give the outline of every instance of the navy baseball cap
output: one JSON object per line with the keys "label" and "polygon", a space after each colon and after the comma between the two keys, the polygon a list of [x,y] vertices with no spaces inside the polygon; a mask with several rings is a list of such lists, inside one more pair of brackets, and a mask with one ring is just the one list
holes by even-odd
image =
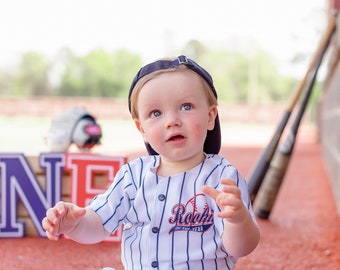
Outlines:
{"label": "navy baseball cap", "polygon": [[[130,100],[132,92],[137,82],[143,77],[151,73],[159,70],[163,70],[175,68],[181,65],[184,65],[196,73],[200,76],[206,81],[214,95],[217,99],[217,93],[215,89],[211,75],[194,61],[190,59],[183,55],[179,55],[175,60],[158,60],[154,62],[148,64],[141,68],[134,78],[130,87],[128,98],[128,104],[130,113],[131,111],[131,100]],[[219,118],[218,113],[215,119],[214,130],[208,130],[206,138],[204,145],[204,152],[208,154],[218,154],[220,150],[221,144],[221,135]],[[145,143],[147,150],[150,155],[157,155],[158,153],[147,143]]]}

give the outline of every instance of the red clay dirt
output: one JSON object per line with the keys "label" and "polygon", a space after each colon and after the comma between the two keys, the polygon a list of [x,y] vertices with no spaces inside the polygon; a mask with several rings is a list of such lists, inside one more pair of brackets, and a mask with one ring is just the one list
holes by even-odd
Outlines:
{"label": "red clay dirt", "polygon": [[[304,143],[298,142],[283,184],[269,220],[258,220],[262,235],[260,243],[253,253],[245,257],[240,258],[236,266],[236,270],[248,270],[259,269],[263,270],[318,269],[340,269],[340,218],[336,213],[336,208],[329,179],[324,167],[320,145],[316,143]],[[0,248],[1,254],[0,269],[56,269],[66,270],[71,269],[92,269],[97,270],[106,266],[114,267],[118,270],[123,269],[120,260],[120,246],[116,243],[105,242],[94,245],[81,245],[65,239],[55,242],[40,237],[27,237],[20,239],[0,239]],[[262,150],[262,147],[245,147],[225,146],[221,153],[236,166],[243,175],[247,176]],[[139,153],[135,153],[131,158]]]}

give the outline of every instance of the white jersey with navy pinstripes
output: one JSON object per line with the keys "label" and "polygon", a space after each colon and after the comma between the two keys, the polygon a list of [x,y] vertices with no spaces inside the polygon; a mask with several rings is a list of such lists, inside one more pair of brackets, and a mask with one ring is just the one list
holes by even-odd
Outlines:
{"label": "white jersey with navy pinstripes", "polygon": [[225,159],[218,155],[206,155],[206,159],[200,164],[191,170],[169,177],[160,177],[156,173],[159,162],[159,156],[148,156],[139,158],[124,165],[117,173],[114,181],[110,188],[103,194],[99,195],[91,202],[90,206],[100,217],[107,232],[113,232],[124,223],[122,242],[122,259],[125,269],[137,270],[142,269],[190,269],[194,270],[233,269],[236,261],[235,257],[229,256],[228,252],[223,248],[221,237],[223,230],[223,219],[217,217],[219,209],[214,200],[204,194],[201,190],[202,185],[207,185],[220,190],[222,186],[219,181],[224,178],[234,179],[241,191],[243,201],[255,219],[250,203],[246,182],[235,168]]}

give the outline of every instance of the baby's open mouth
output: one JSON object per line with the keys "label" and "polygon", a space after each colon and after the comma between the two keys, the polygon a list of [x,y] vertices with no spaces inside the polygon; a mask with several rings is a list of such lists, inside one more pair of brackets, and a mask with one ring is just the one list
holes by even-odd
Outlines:
{"label": "baby's open mouth", "polygon": [[184,136],[180,135],[176,135],[171,137],[167,140],[170,141],[174,141],[179,140],[184,138]]}

